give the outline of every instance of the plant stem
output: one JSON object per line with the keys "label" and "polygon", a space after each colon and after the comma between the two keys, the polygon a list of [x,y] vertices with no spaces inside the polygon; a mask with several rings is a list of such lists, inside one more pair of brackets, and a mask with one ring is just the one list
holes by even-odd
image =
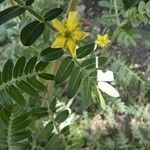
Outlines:
{"label": "plant stem", "polygon": [[114,0],[115,15],[117,20],[117,25],[119,26],[120,25],[120,21],[118,11],[117,0]]}
{"label": "plant stem", "polygon": [[19,4],[19,5],[23,7],[35,17],[40,21],[44,23],[46,24],[44,25],[47,25],[52,31],[56,32],[56,30],[49,22],[45,21],[43,17],[37,13],[32,9],[31,8],[30,6],[26,6],[21,0],[14,0],[15,2]]}
{"label": "plant stem", "polygon": [[12,114],[11,114],[8,127],[8,132],[7,136],[8,140],[7,139],[8,146],[8,150],[12,150],[11,145],[11,129],[12,123],[13,117],[12,119]]}
{"label": "plant stem", "polygon": [[[93,89],[95,89],[95,90],[97,94],[99,93],[103,99],[101,92],[98,87],[96,82],[94,81],[92,77],[89,76],[89,74],[86,69],[83,68],[79,62],[75,59],[73,59],[73,60],[78,67],[80,67],[80,70],[84,76],[88,78],[91,84]],[[101,101],[101,98],[100,99]],[[103,107],[102,106],[102,108],[103,108]]]}
{"label": "plant stem", "polygon": [[[48,85],[48,91],[46,95],[45,94],[45,99],[43,103],[43,105],[49,106],[48,105],[48,100],[51,96],[52,95],[55,83],[56,82],[49,82]],[[52,113],[50,113],[50,115],[52,122],[53,122],[56,129],[61,138],[63,143],[66,145],[67,145],[67,143],[64,136],[60,131],[59,127],[55,121],[52,115]],[[77,2],[79,0],[70,0],[69,7],[68,5],[67,16],[69,12],[70,11],[74,11],[76,10]],[[58,61],[54,62],[52,69],[52,73],[55,75],[57,72],[60,62],[60,60],[56,60]]]}
{"label": "plant stem", "polygon": [[76,7],[77,7],[78,0],[70,0],[69,7],[68,5],[67,16],[69,12],[70,11],[76,11]]}
{"label": "plant stem", "polygon": [[[48,106],[48,102],[53,93],[53,91],[55,83],[54,81],[49,81],[48,84],[47,90],[48,90],[44,97],[44,99],[42,101],[42,105],[40,106],[44,107],[47,107]],[[60,60],[56,60],[52,65],[51,72],[51,74],[56,75],[60,62]]]}
{"label": "plant stem", "polygon": [[50,112],[50,118],[54,125],[56,129],[56,130],[60,136],[61,139],[64,144],[67,145],[67,144],[66,140],[64,136],[61,132],[58,125],[57,126],[57,122],[55,122],[53,115],[50,110],[49,114]]}
{"label": "plant stem", "polygon": [[[54,89],[55,82],[51,82],[51,80],[48,84],[48,89],[47,87],[48,91],[45,96],[43,101],[42,102],[42,106],[45,107],[43,106],[47,107],[48,106],[48,102],[53,93],[53,89]],[[76,9],[77,4],[78,0],[70,0],[70,1],[67,12],[68,15],[69,11],[75,11]],[[56,60],[58,61],[54,62],[52,68],[51,73],[55,75],[56,75],[60,62],[60,60]]]}

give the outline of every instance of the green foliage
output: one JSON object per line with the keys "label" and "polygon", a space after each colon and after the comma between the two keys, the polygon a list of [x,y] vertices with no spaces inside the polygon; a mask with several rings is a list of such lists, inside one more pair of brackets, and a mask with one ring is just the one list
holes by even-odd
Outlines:
{"label": "green foliage", "polygon": [[118,30],[116,32],[117,39],[118,43],[120,43],[126,46],[127,48],[130,44],[136,47],[137,46],[136,41],[136,40],[141,38],[140,34],[136,33],[138,32],[133,29],[126,27],[122,28],[118,28]]}
{"label": "green foliage", "polygon": [[147,24],[149,24],[150,14],[149,16],[150,12],[150,2],[145,3],[144,1],[140,1],[138,5],[138,7],[134,7],[128,10],[126,13],[127,18],[128,18],[131,23],[133,27],[137,27],[138,26],[142,23]]}
{"label": "green foliage", "polygon": [[58,8],[54,8],[50,10],[44,15],[44,19],[47,21],[49,21],[55,18],[61,14],[63,10],[64,9]]}
{"label": "green foliage", "polygon": [[147,81],[144,79],[143,75],[137,72],[132,69],[131,68],[131,62],[129,58],[130,57],[125,56],[125,54],[119,55],[117,57],[117,54],[112,52],[110,54],[110,58],[112,59],[113,63],[111,63],[111,68],[115,73],[116,71],[117,78],[118,80],[123,82],[125,86],[130,86],[130,88],[134,88],[138,89],[143,86],[145,85],[145,86],[147,85]]}
{"label": "green foliage", "polygon": [[83,94],[82,103],[82,107],[83,109],[87,109],[91,103],[92,96],[91,92],[92,94],[92,87],[90,83],[90,79],[87,77],[86,76],[83,80],[82,87],[82,96]]}
{"label": "green foliage", "polygon": [[[46,90],[46,88],[44,84],[40,82],[37,78],[38,75],[41,75],[43,70],[47,67],[48,63],[42,62],[40,61],[36,63],[37,58],[35,57],[33,57],[26,62],[26,61],[25,57],[20,57],[16,63],[14,67],[13,65],[13,61],[10,59],[5,63],[3,69],[1,79],[1,91],[5,91],[15,102],[21,106],[25,106],[26,102],[24,98],[24,96],[21,91],[22,91],[32,96],[36,97],[39,95],[36,89],[40,91],[41,92],[45,90]],[[41,76],[40,76],[41,78],[43,77]]]}
{"label": "green foliage", "polygon": [[45,62],[53,61],[58,59],[59,58],[63,55],[63,50],[60,48],[47,48],[43,50],[40,54],[41,60]]}
{"label": "green foliage", "polygon": [[39,21],[35,21],[30,23],[22,29],[20,37],[21,39],[21,41],[24,46],[28,46],[33,44],[41,35],[44,31],[45,27],[44,23],[40,23]]}
{"label": "green foliage", "polygon": [[26,128],[31,124],[31,118],[30,113],[25,112],[20,114],[19,116],[16,115],[18,107],[14,105],[12,105],[11,109],[8,110],[7,107],[2,107],[4,106],[0,105],[1,109],[0,114],[1,122],[0,120],[0,125],[2,125],[0,136],[0,141],[2,142],[1,149],[6,148],[11,149],[12,146],[16,143],[23,140],[23,139],[27,138],[31,136],[31,132]]}
{"label": "green foliage", "polygon": [[72,99],[73,95],[74,97],[77,92],[81,83],[82,79],[82,72],[81,72],[79,67],[75,67],[72,72],[69,82],[68,87],[68,93],[67,94],[70,99],[71,97]]}
{"label": "green foliage", "polygon": [[60,65],[58,70],[56,76],[55,80],[57,84],[63,83],[71,74],[72,69],[73,71],[74,66],[74,62],[73,62],[71,57],[68,57],[64,58],[64,59]]}
{"label": "green foliage", "polygon": [[0,3],[2,3],[6,0],[0,0]]}
{"label": "green foliage", "polygon": [[89,44],[81,47],[77,49],[77,58],[80,59],[90,54],[94,49],[94,44],[92,43],[93,44]]}
{"label": "green foliage", "polygon": [[21,14],[25,12],[25,9],[22,7],[18,6],[15,6],[8,8],[0,12],[0,25],[3,24],[11,19],[14,19],[12,18],[16,17]]}
{"label": "green foliage", "polygon": [[[123,45],[128,50],[134,46],[138,46],[137,40],[142,37],[138,32],[139,26],[149,24],[150,2],[144,1],[136,1],[114,0],[99,1],[98,4],[102,9],[102,15],[98,24],[94,23],[92,26],[92,31],[96,28],[103,34],[107,32],[112,36],[109,47],[100,48],[96,46],[92,36],[82,45],[78,44],[77,53],[77,58],[72,58],[63,48],[51,48],[52,37],[55,36],[56,29],[52,26],[50,21],[59,16],[63,18],[62,14],[63,12],[61,5],[65,8],[66,2],[62,1],[56,5],[56,1],[52,1],[46,0],[42,2],[39,0],[15,0],[8,4],[4,2],[6,0],[0,0],[1,6],[5,5],[0,13],[0,23],[6,31],[5,36],[9,36],[12,38],[4,37],[9,40],[11,49],[5,48],[9,51],[9,56],[2,43],[4,50],[0,48],[1,54],[6,56],[5,63],[1,64],[0,81],[0,149],[17,150],[40,150],[44,149],[49,150],[80,150],[85,149],[94,150],[107,149],[113,150],[142,149],[146,150],[150,149],[150,137],[148,125],[150,117],[149,118],[150,106],[148,103],[149,93],[149,81],[147,77],[149,70],[145,70],[146,67],[140,69],[136,68],[134,63],[122,51]],[[116,79],[110,83],[119,90],[120,98],[112,98],[100,91],[97,85],[97,69],[105,70],[109,69],[113,71]],[[82,27],[86,26],[86,19],[85,23]],[[54,65],[58,62],[58,66]]]}

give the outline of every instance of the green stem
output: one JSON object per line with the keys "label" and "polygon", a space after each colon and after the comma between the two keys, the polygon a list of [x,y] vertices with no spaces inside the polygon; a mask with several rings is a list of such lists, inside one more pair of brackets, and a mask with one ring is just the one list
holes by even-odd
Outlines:
{"label": "green stem", "polygon": [[97,82],[96,84],[95,81],[91,78],[87,72],[87,70],[83,68],[79,62],[75,59],[73,59],[73,60],[78,67],[80,67],[80,69],[83,75],[86,75],[84,76],[90,79],[88,80],[90,80],[92,85],[95,85],[92,87],[96,89],[97,90],[98,90],[97,86]]}
{"label": "green stem", "polygon": [[42,22],[46,24],[44,25],[46,25],[55,32],[56,32],[56,30],[49,22],[45,21],[43,17],[37,13],[32,9],[31,8],[30,6],[26,6],[22,1],[18,0],[14,0],[15,2],[19,4],[19,5],[23,7],[35,17]]}
{"label": "green stem", "polygon": [[[55,85],[55,81],[49,81],[47,89],[48,90],[43,99],[42,102],[41,106],[43,107],[47,107],[48,105],[49,100],[53,93],[54,85]],[[56,75],[60,62],[60,60],[56,60],[52,65],[51,72],[50,70],[51,74]]]}
{"label": "green stem", "polygon": [[117,1],[115,0],[114,1],[115,14],[117,21],[117,25],[119,26],[120,25],[120,21],[118,11]]}
{"label": "green stem", "polygon": [[11,131],[12,121],[13,119],[12,114],[11,114],[8,127],[8,132],[7,136],[8,140],[7,139],[8,146],[8,150],[12,150],[11,145]]}
{"label": "green stem", "polygon": [[54,125],[58,134],[59,134],[62,141],[66,146],[67,144],[66,140],[64,136],[61,132],[57,123],[56,121],[55,123],[55,120],[51,111],[49,109],[50,118]]}
{"label": "green stem", "polygon": [[6,87],[4,86],[10,85],[17,82],[18,81],[20,81],[26,79],[27,77],[31,78],[29,77],[33,77],[43,72],[33,72],[33,73],[26,75],[24,75],[15,79],[13,79],[7,82],[2,84],[1,86],[0,84],[0,90],[4,89]]}
{"label": "green stem", "polygon": [[70,11],[76,11],[76,7],[77,7],[78,0],[70,0],[69,7],[68,5],[67,16],[69,12]]}

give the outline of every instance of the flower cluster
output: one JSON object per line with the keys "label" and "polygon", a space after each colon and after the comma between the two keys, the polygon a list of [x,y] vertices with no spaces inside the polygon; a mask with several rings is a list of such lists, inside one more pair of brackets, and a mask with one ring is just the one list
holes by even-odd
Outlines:
{"label": "flower cluster", "polygon": [[110,42],[110,41],[107,34],[103,35],[104,36],[99,35],[97,36],[97,40],[94,42],[99,45],[103,48],[107,46]]}
{"label": "flower cluster", "polygon": [[88,34],[87,32],[84,32],[80,30],[80,18],[78,12],[74,11],[76,12],[71,11],[70,13],[69,11],[68,19],[66,20],[62,23],[57,19],[54,19],[52,22],[53,27],[59,32],[56,35],[56,39],[52,45],[51,47],[54,48],[65,48],[67,47],[69,51],[73,58],[77,56],[76,55],[77,42],[84,39]]}
{"label": "flower cluster", "polygon": [[[51,46],[53,48],[63,48],[67,49],[72,57],[75,58],[76,56],[77,43],[82,40],[90,34],[88,32],[84,32],[80,30],[80,17],[78,12],[76,11],[70,11],[68,17],[63,23],[61,22],[57,19],[52,20],[52,24],[54,28],[58,31],[56,34],[55,40]],[[98,35],[97,40],[94,42],[103,48],[107,45],[110,41],[107,34],[106,34],[102,36],[100,35]]]}

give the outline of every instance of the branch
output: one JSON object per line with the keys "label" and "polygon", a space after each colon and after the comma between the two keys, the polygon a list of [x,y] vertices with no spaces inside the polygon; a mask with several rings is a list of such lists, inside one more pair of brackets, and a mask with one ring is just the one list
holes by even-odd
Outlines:
{"label": "branch", "polygon": [[49,22],[45,21],[43,17],[34,11],[30,6],[26,6],[21,0],[14,0],[15,2],[19,4],[19,5],[23,7],[29,12],[36,18],[40,21],[42,22],[49,27],[52,31],[56,32],[56,30]]}

